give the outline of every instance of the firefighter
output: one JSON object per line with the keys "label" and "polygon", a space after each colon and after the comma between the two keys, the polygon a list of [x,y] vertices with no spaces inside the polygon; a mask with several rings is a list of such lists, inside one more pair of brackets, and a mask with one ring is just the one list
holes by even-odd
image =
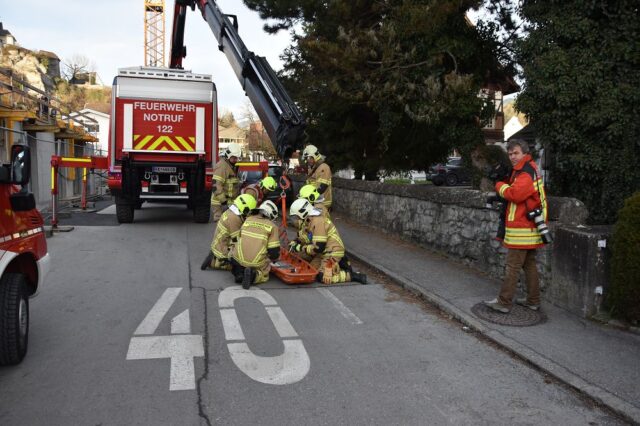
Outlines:
{"label": "firefighter", "polygon": [[367,278],[365,274],[353,271],[349,261],[345,255],[344,245],[336,228],[329,217],[323,216],[321,211],[313,206],[308,200],[299,197],[291,206],[290,215],[296,216],[303,221],[303,230],[310,235],[310,243],[300,243],[290,246],[290,250],[298,253],[302,253],[312,257],[310,264],[319,270],[317,280],[326,284],[333,284],[353,281],[367,284]]}
{"label": "firefighter", "polygon": [[276,191],[277,187],[277,183],[273,177],[267,176],[262,179],[257,183],[249,185],[242,189],[241,192],[244,194],[249,194],[253,196],[256,200],[257,204],[261,204],[265,196],[270,193]]}
{"label": "firefighter", "polygon": [[302,155],[303,161],[307,162],[308,168],[306,184],[310,184],[314,186],[323,197],[324,199],[322,203],[327,211],[330,211],[332,203],[332,173],[329,165],[325,163],[324,158],[314,145],[309,145],[304,148]]}
{"label": "firefighter", "polygon": [[[323,204],[324,199],[322,195],[320,195],[315,186],[309,184],[302,187],[299,192],[298,197],[306,199],[312,203],[313,207],[321,211],[322,215],[329,218],[329,213],[326,209]],[[297,238],[289,243],[290,247],[294,246],[297,244],[307,244],[311,243],[310,234],[305,228],[304,221],[296,217],[297,221]],[[310,256],[304,253],[299,253],[300,257],[307,261],[311,260],[313,256]]]}
{"label": "firefighter", "polygon": [[231,270],[231,265],[229,262],[229,254],[231,249],[236,242],[242,225],[250,211],[256,208],[257,203],[254,197],[248,194],[242,194],[236,198],[231,206],[222,215],[216,226],[209,253],[201,265],[201,270],[205,270],[209,268],[223,270]]}
{"label": "firefighter", "polygon": [[238,241],[233,248],[231,254],[232,271],[236,284],[241,282],[244,289],[248,289],[253,284],[260,284],[265,282],[269,279],[270,265],[272,261],[276,261],[280,255],[280,245],[278,228],[273,221],[278,217],[278,210],[275,204],[268,200],[263,202],[257,210],[252,211],[241,227]]}
{"label": "firefighter", "polygon": [[214,190],[211,197],[211,204],[213,216],[213,221],[218,221],[222,214],[224,208],[227,204],[229,200],[234,200],[239,194],[239,184],[237,162],[241,156],[241,148],[239,144],[235,143],[230,143],[227,148],[222,154],[220,161],[214,166],[213,175]]}

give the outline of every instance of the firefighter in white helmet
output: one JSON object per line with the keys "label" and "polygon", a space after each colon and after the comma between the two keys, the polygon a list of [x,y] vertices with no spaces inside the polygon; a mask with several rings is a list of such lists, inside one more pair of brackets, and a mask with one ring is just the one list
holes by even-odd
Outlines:
{"label": "firefighter in white helmet", "polygon": [[265,282],[269,279],[270,265],[272,261],[276,261],[280,255],[280,244],[278,227],[273,221],[278,217],[278,209],[272,201],[267,200],[262,203],[258,209],[252,211],[241,227],[238,241],[232,250],[231,255],[232,272],[236,283],[242,283],[243,289],[248,289],[253,284],[260,284]]}
{"label": "firefighter in white helmet", "polygon": [[214,167],[213,174],[213,183],[214,187],[211,198],[211,205],[214,222],[219,220],[225,207],[230,200],[234,200],[239,194],[239,189],[240,183],[238,177],[238,169],[236,165],[241,156],[241,148],[239,144],[235,143],[229,143],[228,147],[221,155],[222,157]]}
{"label": "firefighter in white helmet", "polygon": [[332,171],[319,151],[314,145],[307,145],[302,152],[302,159],[307,163],[308,169],[306,183],[314,186],[323,197],[324,199],[322,203],[326,210],[330,211],[332,203]]}
{"label": "firefighter in white helmet", "polygon": [[231,265],[229,261],[230,252],[237,241],[241,227],[248,214],[255,208],[257,204],[255,198],[248,194],[242,194],[236,198],[231,206],[222,215],[216,226],[209,253],[201,265],[202,270],[209,268],[223,270],[231,270]]}
{"label": "firefighter in white helmet", "polygon": [[302,253],[312,257],[310,264],[319,270],[317,280],[326,284],[339,283],[354,281],[366,284],[368,279],[365,274],[354,271],[345,255],[345,248],[337,229],[329,217],[323,216],[320,210],[316,209],[309,201],[303,198],[299,198],[291,205],[290,214],[297,217],[303,221],[303,228],[310,236],[310,243],[300,243],[290,246],[290,250],[298,253]]}

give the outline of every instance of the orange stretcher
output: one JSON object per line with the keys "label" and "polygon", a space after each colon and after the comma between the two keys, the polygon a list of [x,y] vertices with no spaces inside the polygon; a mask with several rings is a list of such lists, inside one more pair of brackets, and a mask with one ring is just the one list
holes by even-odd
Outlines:
{"label": "orange stretcher", "polygon": [[282,205],[281,207],[282,221],[280,225],[280,239],[281,243],[280,258],[275,262],[271,264],[271,271],[286,284],[309,284],[315,282],[318,271],[307,262],[293,253],[290,253],[287,249],[289,241],[287,231],[287,218],[286,195],[284,190],[290,186],[290,181],[284,174],[280,179],[280,185],[282,189],[281,201]]}

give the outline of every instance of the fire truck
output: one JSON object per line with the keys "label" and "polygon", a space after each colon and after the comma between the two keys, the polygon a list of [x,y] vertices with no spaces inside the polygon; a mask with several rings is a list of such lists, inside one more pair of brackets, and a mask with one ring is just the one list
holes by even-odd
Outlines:
{"label": "fire truck", "polygon": [[11,163],[7,165],[0,165],[0,232],[0,365],[10,365],[20,363],[27,352],[29,323],[29,297],[35,295],[48,271],[50,261],[43,226],[43,219],[36,208],[34,196],[27,191],[30,174],[30,154],[28,146],[14,145],[11,149]]}
{"label": "fire truck", "polygon": [[114,81],[110,133],[108,186],[115,197],[117,218],[120,223],[131,223],[134,218],[134,211],[146,200],[177,200],[193,210],[195,222],[204,223],[209,221],[213,166],[218,160],[218,133],[216,88],[210,76],[185,71],[182,67],[182,60],[186,55],[184,36],[187,8],[198,8],[218,41],[218,47],[226,56],[264,126],[279,156],[286,160],[301,144],[306,124],[302,115],[281,84],[265,58],[257,56],[246,48],[238,33],[238,24],[236,16],[223,14],[214,0],[176,0],[171,41],[171,58],[169,68],[141,67],[120,69]]}

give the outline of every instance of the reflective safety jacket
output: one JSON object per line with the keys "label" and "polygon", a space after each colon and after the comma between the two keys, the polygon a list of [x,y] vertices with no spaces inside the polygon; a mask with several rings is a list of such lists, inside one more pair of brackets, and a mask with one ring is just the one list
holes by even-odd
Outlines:
{"label": "reflective safety jacket", "polygon": [[317,215],[311,215],[306,218],[304,222],[304,232],[308,234],[311,238],[310,242],[302,247],[302,251],[307,254],[312,256],[320,254],[323,258],[330,257],[338,259],[344,257],[345,251],[344,245],[336,227],[330,219],[319,212]]}
{"label": "reflective safety jacket", "polygon": [[245,221],[235,206],[231,206],[231,208],[225,211],[217,223],[213,240],[211,246],[211,250],[216,258],[221,259],[228,259],[230,249],[237,241],[243,221]]}
{"label": "reflective safety jacket", "polygon": [[[332,173],[329,165],[324,162],[324,160],[318,160],[308,172],[306,183],[314,186],[324,197],[324,204],[327,209],[332,205]],[[321,192],[319,188],[323,184],[327,186],[324,192]]]}
{"label": "reflective safety jacket", "polygon": [[269,259],[274,260],[278,258],[280,249],[280,244],[278,231],[278,227],[270,220],[260,215],[252,215],[247,218],[241,227],[238,241],[232,250],[232,257],[245,267],[261,268],[270,263]]}
{"label": "reflective safety jacket", "polygon": [[527,213],[539,207],[542,211],[545,222],[547,221],[547,201],[542,179],[529,153],[514,167],[508,183],[498,181],[495,186],[496,192],[508,201],[507,207],[506,228],[503,244],[506,248],[525,249],[533,249],[545,245],[533,221],[527,218]]}
{"label": "reflective safety jacket", "polygon": [[231,201],[239,195],[239,180],[237,174],[237,167],[232,165],[226,158],[222,158],[214,167],[213,174],[213,179],[215,187],[212,197],[223,203],[228,200]]}

